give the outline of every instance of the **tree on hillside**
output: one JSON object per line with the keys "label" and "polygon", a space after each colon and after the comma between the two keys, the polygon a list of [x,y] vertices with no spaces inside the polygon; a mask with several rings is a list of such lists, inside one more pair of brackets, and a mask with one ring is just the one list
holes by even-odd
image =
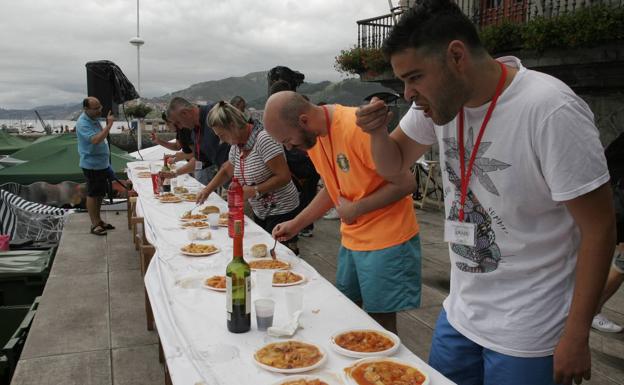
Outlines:
{"label": "tree on hillside", "polygon": [[133,106],[127,107],[125,109],[125,115],[130,118],[137,118],[142,119],[146,117],[153,109],[147,105],[143,104],[138,104]]}

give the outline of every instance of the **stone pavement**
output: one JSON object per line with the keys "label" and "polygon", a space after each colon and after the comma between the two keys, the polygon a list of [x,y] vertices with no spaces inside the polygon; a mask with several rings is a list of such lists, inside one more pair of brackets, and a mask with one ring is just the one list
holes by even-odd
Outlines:
{"label": "stone pavement", "polygon": [[12,384],[17,385],[67,384],[84,385],[117,385],[164,384],[164,374],[158,359],[157,334],[146,330],[143,283],[139,268],[137,253],[131,240],[131,235],[127,228],[126,215],[124,210],[118,214],[111,212],[104,212],[104,220],[116,226],[116,230],[109,231],[107,236],[90,235],[90,223],[87,213],[72,215],[63,232],[61,242],[34,321],[21,356]]}
{"label": "stone pavement", "polygon": [[[450,267],[447,244],[443,240],[443,214],[441,210],[431,209],[429,204],[424,210],[416,210],[421,230],[421,241],[423,257],[422,274],[423,282],[421,308],[399,313],[398,318],[399,334],[403,343],[412,351],[424,360],[428,358],[429,350],[435,324],[443,302],[449,291],[449,275]],[[611,385],[624,384],[624,332],[616,335],[592,331],[590,341],[592,352],[592,380],[583,384],[594,385]],[[340,245],[339,236],[339,221],[322,219],[316,222],[313,238],[300,238],[301,255],[325,277],[335,283],[336,261],[337,252]],[[604,313],[619,324],[624,324],[624,287],[605,305]]]}

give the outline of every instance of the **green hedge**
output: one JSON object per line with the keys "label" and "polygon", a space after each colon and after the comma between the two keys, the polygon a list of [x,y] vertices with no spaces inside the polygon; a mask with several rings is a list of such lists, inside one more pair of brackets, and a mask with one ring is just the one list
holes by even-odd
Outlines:
{"label": "green hedge", "polygon": [[[570,49],[593,46],[614,41],[624,41],[624,7],[614,7],[606,5],[595,5],[597,6],[580,8],[574,12],[551,18],[539,17],[522,24],[505,21],[498,25],[494,25],[483,28],[479,33],[483,44],[491,54],[523,49],[542,52],[548,49]],[[380,74],[390,70],[390,65],[384,59],[379,49],[353,47],[348,50],[343,50],[336,58],[335,68],[340,72],[348,74],[360,74],[365,73]]]}

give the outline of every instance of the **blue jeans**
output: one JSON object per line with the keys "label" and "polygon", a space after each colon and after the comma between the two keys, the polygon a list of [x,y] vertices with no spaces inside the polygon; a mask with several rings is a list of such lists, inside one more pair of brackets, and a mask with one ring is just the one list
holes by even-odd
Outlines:
{"label": "blue jeans", "polygon": [[436,324],[429,359],[429,364],[445,376],[459,385],[554,385],[553,372],[553,356],[529,358],[517,357],[502,354],[483,347],[468,339],[451,326],[448,321],[444,308],[440,314]]}

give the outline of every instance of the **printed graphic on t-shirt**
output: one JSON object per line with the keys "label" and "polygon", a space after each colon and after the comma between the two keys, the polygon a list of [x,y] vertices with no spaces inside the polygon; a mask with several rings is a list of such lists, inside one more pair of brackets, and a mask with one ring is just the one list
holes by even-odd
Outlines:
{"label": "printed graphic on t-shirt", "polygon": [[[470,273],[487,273],[497,270],[501,257],[501,251],[496,242],[496,235],[492,227],[492,219],[488,212],[481,204],[471,189],[468,189],[464,209],[464,222],[476,224],[476,242],[475,247],[452,243],[451,248],[453,252],[468,260],[464,262],[456,262],[456,266],[462,271]],[[479,147],[474,163],[472,173],[477,179],[486,191],[498,196],[499,194],[494,183],[487,173],[507,169],[510,165],[496,159],[482,157],[493,142],[482,142]],[[445,161],[445,173],[451,183],[455,186],[453,203],[449,213],[448,220],[459,220],[461,185],[461,179],[455,172],[448,161]],[[459,160],[457,138],[444,138],[446,159]],[[465,145],[464,164],[468,164],[474,145],[473,127],[468,130],[467,141]]]}
{"label": "printed graphic on t-shirt", "polygon": [[341,170],[346,173],[349,172],[350,168],[349,161],[345,154],[341,153],[340,152],[337,156],[336,162]]}
{"label": "printed graphic on t-shirt", "polygon": [[[493,142],[486,142],[482,141],[479,147],[473,166],[472,175],[477,177],[482,186],[488,191],[494,195],[499,196],[498,190],[487,173],[507,169],[510,165],[496,159],[483,157],[484,154]],[[459,156],[457,139],[453,137],[443,139],[446,148],[445,153],[448,159],[453,159],[458,160]],[[474,145],[473,127],[470,127],[468,131],[467,140],[465,144],[464,164],[468,164]]]}

